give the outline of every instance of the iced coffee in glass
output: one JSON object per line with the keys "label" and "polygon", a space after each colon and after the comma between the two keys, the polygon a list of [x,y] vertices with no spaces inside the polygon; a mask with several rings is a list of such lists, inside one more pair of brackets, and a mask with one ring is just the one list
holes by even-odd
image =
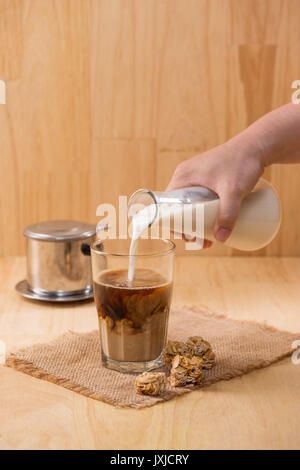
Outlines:
{"label": "iced coffee in glass", "polygon": [[[130,240],[108,240],[95,242],[92,248],[92,260],[94,295],[98,314],[103,365],[107,367],[122,372],[140,372],[157,368],[162,365],[161,356],[166,343],[169,314],[172,294],[173,268],[175,245],[169,240],[156,239],[150,240],[139,240],[137,251],[134,255],[129,255]],[[132,274],[128,276],[129,267]]]}

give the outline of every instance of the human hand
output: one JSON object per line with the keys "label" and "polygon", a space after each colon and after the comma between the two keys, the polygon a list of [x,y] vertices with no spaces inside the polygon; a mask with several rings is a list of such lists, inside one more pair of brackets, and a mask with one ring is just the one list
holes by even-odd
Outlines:
{"label": "human hand", "polygon": [[227,240],[231,233],[238,215],[241,203],[243,199],[253,188],[262,174],[264,167],[262,161],[260,149],[254,145],[250,145],[240,135],[226,143],[212,149],[183,162],[177,167],[169,184],[166,190],[172,190],[184,187],[197,186],[204,186],[214,191],[218,194],[220,201],[219,209],[214,232],[216,240],[223,242]]}

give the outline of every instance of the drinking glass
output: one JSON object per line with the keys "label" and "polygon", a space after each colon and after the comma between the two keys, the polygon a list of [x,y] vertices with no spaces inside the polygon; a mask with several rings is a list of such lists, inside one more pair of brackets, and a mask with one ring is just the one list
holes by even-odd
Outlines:
{"label": "drinking glass", "polygon": [[[154,369],[162,366],[162,354],[166,344],[169,314],[173,284],[173,271],[175,248],[173,241],[161,239],[140,239],[135,255],[129,255],[130,240],[99,240],[94,243],[91,250],[94,293],[99,322],[101,344],[102,362],[105,367],[122,372],[141,372]],[[134,276],[131,282],[128,278],[128,270],[130,262],[134,269]]]}

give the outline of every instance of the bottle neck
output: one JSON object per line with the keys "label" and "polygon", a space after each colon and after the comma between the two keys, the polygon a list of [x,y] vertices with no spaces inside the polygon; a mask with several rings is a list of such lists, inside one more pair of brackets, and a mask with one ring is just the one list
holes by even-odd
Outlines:
{"label": "bottle neck", "polygon": [[178,203],[183,204],[188,204],[196,202],[201,202],[210,201],[218,199],[217,194],[213,191],[207,188],[199,186],[192,187],[182,188],[177,190],[162,192],[158,191],[153,191],[146,189],[137,190],[135,193],[133,193],[129,200],[128,209],[129,209],[135,205],[147,206],[153,204],[174,204]]}

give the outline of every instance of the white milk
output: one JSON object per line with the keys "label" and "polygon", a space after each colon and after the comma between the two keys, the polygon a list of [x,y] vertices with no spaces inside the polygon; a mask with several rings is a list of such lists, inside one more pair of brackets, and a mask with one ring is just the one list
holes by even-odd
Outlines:
{"label": "white milk", "polygon": [[[138,241],[151,224],[153,230],[157,230],[157,235],[160,225],[162,228],[162,238],[169,238],[171,230],[177,233],[192,237],[204,238],[203,232],[204,226],[203,222],[204,206],[202,202],[191,204],[151,204],[143,208],[132,217],[131,225],[132,231],[132,237],[130,247],[130,253],[128,275],[128,280],[132,281],[134,277],[135,265],[135,255],[137,251]],[[196,231],[193,231],[193,222],[197,221]]]}
{"label": "white milk", "polygon": [[129,262],[128,275],[128,279],[130,282],[134,279],[135,263],[135,258],[134,256],[137,250],[138,244],[138,240],[147,229],[155,217],[156,209],[156,204],[151,204],[138,212],[133,216],[131,224],[132,228],[132,236],[129,255],[130,255]]}

